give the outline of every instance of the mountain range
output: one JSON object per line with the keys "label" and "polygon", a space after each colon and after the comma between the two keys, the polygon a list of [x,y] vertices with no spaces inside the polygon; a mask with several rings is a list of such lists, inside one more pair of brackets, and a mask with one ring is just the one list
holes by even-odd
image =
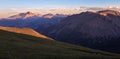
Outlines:
{"label": "mountain range", "polygon": [[34,18],[53,18],[62,17],[66,17],[68,15],[58,14],[52,14],[50,13],[42,15],[43,14],[37,14],[27,11],[29,12],[23,13],[19,13],[19,14],[8,17],[8,19],[12,19],[16,20],[17,19],[21,19]]}
{"label": "mountain range", "polygon": [[79,14],[72,15],[67,17],[59,23],[46,29],[45,33],[44,34],[55,39],[56,40],[69,43],[77,45],[87,46],[86,47],[98,49],[106,51],[120,53],[120,45],[119,47],[120,43],[120,12],[112,10],[103,10],[101,11],[96,12],[92,12],[86,11],[88,12],[83,12]]}
{"label": "mountain range", "polygon": [[116,53],[120,53],[120,35],[120,12],[112,10],[104,10],[100,11],[94,12],[89,11],[83,12],[79,14],[69,15],[56,14],[56,15],[51,14],[41,15],[40,14],[38,15],[35,14],[30,12],[25,13],[21,13],[17,15],[10,16],[9,18],[1,19],[0,22],[0,26],[14,27],[19,28],[26,28],[24,27],[30,28],[40,33],[45,35],[58,41],[60,41],[73,44],[75,45],[84,46],[90,48],[92,48],[105,51]]}
{"label": "mountain range", "polygon": [[1,19],[0,22],[0,26],[4,26],[15,27],[19,27],[17,28],[24,27],[31,28],[37,31],[38,29],[39,31],[40,32],[41,32],[48,27],[58,23],[66,17],[68,16],[66,15],[58,14],[52,15],[54,14],[44,14],[46,15],[35,14],[31,12],[25,12],[27,13],[22,13],[8,17],[8,18]]}

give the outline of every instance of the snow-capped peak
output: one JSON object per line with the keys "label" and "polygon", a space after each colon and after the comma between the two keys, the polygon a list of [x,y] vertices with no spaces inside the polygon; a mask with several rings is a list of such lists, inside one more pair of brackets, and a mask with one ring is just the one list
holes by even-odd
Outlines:
{"label": "snow-capped peak", "polygon": [[37,16],[37,15],[31,12],[25,12],[27,13],[22,13],[8,17],[10,19],[15,19],[20,18],[25,19],[30,17]]}
{"label": "snow-capped peak", "polygon": [[120,12],[112,10],[105,10],[101,11],[98,11],[98,13],[105,16],[109,14],[116,15],[116,16],[120,16]]}

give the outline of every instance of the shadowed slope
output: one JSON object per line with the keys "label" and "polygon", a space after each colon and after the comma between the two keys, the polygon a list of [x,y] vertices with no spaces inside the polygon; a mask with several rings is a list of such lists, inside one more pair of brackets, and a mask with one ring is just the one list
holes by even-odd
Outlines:
{"label": "shadowed slope", "polygon": [[58,24],[51,27],[47,29],[46,28],[45,34],[55,39],[60,41],[74,44],[78,45],[82,45],[87,47],[103,50],[113,52],[120,53],[120,12],[112,10],[102,10],[104,11],[94,12],[81,12],[83,13],[73,15],[68,17]]}

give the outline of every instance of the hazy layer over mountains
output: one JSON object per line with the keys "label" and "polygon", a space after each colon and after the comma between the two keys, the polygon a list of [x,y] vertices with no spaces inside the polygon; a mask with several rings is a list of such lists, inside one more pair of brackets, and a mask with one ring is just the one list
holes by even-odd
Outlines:
{"label": "hazy layer over mountains", "polygon": [[51,18],[62,17],[66,17],[68,15],[58,14],[52,14],[50,13],[42,15],[43,14],[37,14],[30,12],[25,12],[27,13],[22,13],[8,17],[8,19],[12,19],[10,20],[14,19],[13,20],[17,19],[21,19],[34,18]]}

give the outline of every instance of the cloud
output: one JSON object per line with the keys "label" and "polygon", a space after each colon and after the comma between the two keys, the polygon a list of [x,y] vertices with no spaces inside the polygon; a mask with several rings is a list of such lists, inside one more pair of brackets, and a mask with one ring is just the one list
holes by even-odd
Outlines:
{"label": "cloud", "polygon": [[10,10],[11,10],[15,11],[19,9],[15,8],[11,8]]}
{"label": "cloud", "polygon": [[34,13],[45,14],[49,13],[56,14],[77,14],[81,12],[88,11],[96,11],[109,9],[119,11],[120,10],[120,6],[113,7],[109,6],[107,7],[101,6],[103,7],[86,7],[72,8],[42,8],[44,9],[36,8],[11,8],[8,10],[0,10],[0,18],[3,17],[7,17],[11,15],[13,15],[19,13],[23,13],[29,11],[33,12]]}

